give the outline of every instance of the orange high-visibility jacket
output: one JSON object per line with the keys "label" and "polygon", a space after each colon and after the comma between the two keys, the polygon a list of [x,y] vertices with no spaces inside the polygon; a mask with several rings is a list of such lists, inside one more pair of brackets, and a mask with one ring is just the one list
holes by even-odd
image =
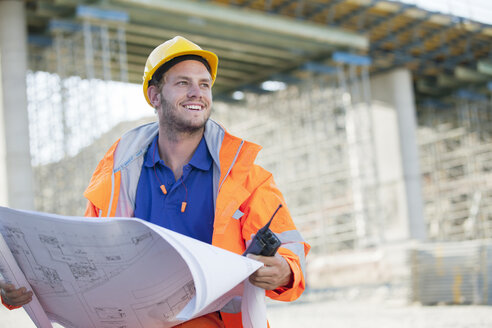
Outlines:
{"label": "orange high-visibility jacket", "polygon": [[[213,159],[213,191],[215,206],[215,215],[212,244],[241,255],[253,236],[269,219],[279,204],[284,206],[277,214],[269,227],[281,239],[282,245],[278,252],[287,260],[293,273],[293,284],[291,288],[282,288],[272,291],[266,291],[266,295],[276,300],[289,301],[297,299],[305,289],[304,267],[305,259],[310,247],[303,239],[297,230],[287,209],[282,195],[274,183],[272,174],[253,163],[261,147],[233,136],[226,132],[224,128],[212,120],[207,120],[204,135],[208,149]],[[113,216],[132,217],[134,213],[136,190],[146,150],[158,131],[158,124],[154,122],[139,127],[126,133],[112,146],[98,165],[84,194],[89,201],[85,216]],[[225,327],[236,328],[241,326],[240,300],[236,300],[220,311]],[[190,322],[195,327],[219,327],[215,324],[204,324],[213,320],[201,317]],[[195,321],[204,318],[203,324]]]}

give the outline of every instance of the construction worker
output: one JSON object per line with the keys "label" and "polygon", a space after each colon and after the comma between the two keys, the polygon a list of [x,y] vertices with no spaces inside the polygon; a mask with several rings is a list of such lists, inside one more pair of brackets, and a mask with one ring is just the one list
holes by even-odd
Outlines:
{"label": "construction worker", "polygon": [[[269,227],[283,242],[276,255],[271,257],[251,256],[257,260],[265,265],[249,277],[251,283],[266,290],[266,295],[276,300],[289,301],[297,299],[305,289],[304,262],[310,246],[303,241],[292,220],[281,193],[277,188],[270,173],[253,163],[261,147],[231,135],[222,126],[210,119],[212,104],[212,86],[217,76],[218,58],[214,53],[203,50],[197,45],[182,37],[177,36],[154,49],[147,59],[143,80],[144,99],[156,110],[158,122],[141,126],[126,133],[111,147],[99,164],[84,194],[89,201],[86,212],[86,216],[101,217],[113,216],[124,217],[137,217],[241,255],[254,235],[269,219],[279,204],[283,205]],[[184,323],[179,327],[242,327],[240,300],[235,300],[216,313],[211,313]],[[26,290],[3,285],[3,302],[15,306],[21,306],[31,299],[32,294]],[[227,271],[227,262],[222,269]]]}

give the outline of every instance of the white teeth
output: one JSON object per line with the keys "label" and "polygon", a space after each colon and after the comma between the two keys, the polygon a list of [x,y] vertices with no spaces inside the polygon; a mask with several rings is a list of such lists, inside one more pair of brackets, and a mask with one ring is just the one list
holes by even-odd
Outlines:
{"label": "white teeth", "polygon": [[198,105],[187,105],[186,107],[187,109],[196,110],[201,110],[202,107]]}

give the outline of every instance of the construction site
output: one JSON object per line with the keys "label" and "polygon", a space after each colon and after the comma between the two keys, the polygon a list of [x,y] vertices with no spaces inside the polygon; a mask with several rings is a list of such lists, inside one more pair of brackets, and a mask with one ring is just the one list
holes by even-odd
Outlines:
{"label": "construction site", "polygon": [[[0,5],[0,206],[82,217],[87,203],[83,193],[97,164],[110,146],[125,132],[145,122],[158,120],[142,93],[142,78],[146,57],[158,44],[180,34],[219,56],[218,76],[213,88],[214,103],[212,117],[233,134],[263,146],[256,163],[272,172],[301,234],[312,247],[307,259],[306,277],[307,288],[303,296],[292,304],[269,303],[273,327],[302,327],[294,317],[315,320],[305,326],[324,326],[330,313],[339,312],[330,327],[431,327],[450,327],[451,321],[439,323],[432,309],[445,319],[452,312],[470,311],[470,317],[454,327],[491,327],[492,320],[485,315],[492,304],[492,5],[483,0],[474,5],[451,0],[443,1],[447,11],[412,3],[384,0],[65,0],[1,0]],[[393,307],[389,321],[351,322],[349,308],[362,309],[361,301],[377,299],[379,305]],[[406,326],[398,320],[410,314],[395,309],[396,305],[424,313]],[[382,319],[387,314],[372,304],[368,307]],[[331,302],[346,304],[346,309],[330,307]],[[2,308],[1,316],[15,317]],[[346,313],[348,322],[339,313]]]}

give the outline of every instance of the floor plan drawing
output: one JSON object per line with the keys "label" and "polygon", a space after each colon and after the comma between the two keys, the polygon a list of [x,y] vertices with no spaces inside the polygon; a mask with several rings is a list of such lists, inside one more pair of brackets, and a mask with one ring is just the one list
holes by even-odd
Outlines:
{"label": "floor plan drawing", "polygon": [[[59,275],[58,271],[64,269],[69,271],[72,275],[74,284],[70,285],[78,292],[82,292],[94,288],[101,283],[110,279],[132,265],[132,264],[152,243],[153,238],[151,232],[146,232],[142,234],[114,240],[112,244],[94,246],[94,240],[77,239],[72,236],[59,236],[42,233],[35,234],[31,238],[27,238],[20,228],[5,225],[6,239],[12,250],[18,257],[18,261],[22,262],[26,268],[25,273],[32,281],[33,286],[40,294],[47,293],[69,293],[73,291],[67,289]],[[48,256],[54,265],[50,267],[41,265],[36,259],[35,253],[40,257]]]}
{"label": "floor plan drawing", "polygon": [[[238,293],[228,295],[232,289],[243,281],[262,264],[135,218],[98,218],[68,217],[35,212],[18,211],[0,207],[0,231],[5,247],[0,247],[0,255],[6,254],[15,259],[15,264],[36,295],[39,303],[36,311],[68,328],[161,328],[174,326],[199,314],[217,311]],[[8,267],[0,257],[0,271],[5,272],[9,271]],[[229,270],[219,269],[223,263],[228,263]],[[50,324],[44,324],[39,328],[51,328]]]}
{"label": "floor plan drawing", "polygon": [[126,315],[123,310],[119,308],[104,307],[96,307],[95,310],[96,313],[101,320],[109,320],[107,319],[114,320],[119,320],[125,317],[126,317]]}
{"label": "floor plan drawing", "polygon": [[173,322],[181,311],[196,294],[195,286],[193,281],[188,281],[185,285],[181,286],[171,294],[165,298],[154,302],[146,303],[134,304],[133,309],[140,321],[143,322],[149,316],[155,320],[155,322]]}

